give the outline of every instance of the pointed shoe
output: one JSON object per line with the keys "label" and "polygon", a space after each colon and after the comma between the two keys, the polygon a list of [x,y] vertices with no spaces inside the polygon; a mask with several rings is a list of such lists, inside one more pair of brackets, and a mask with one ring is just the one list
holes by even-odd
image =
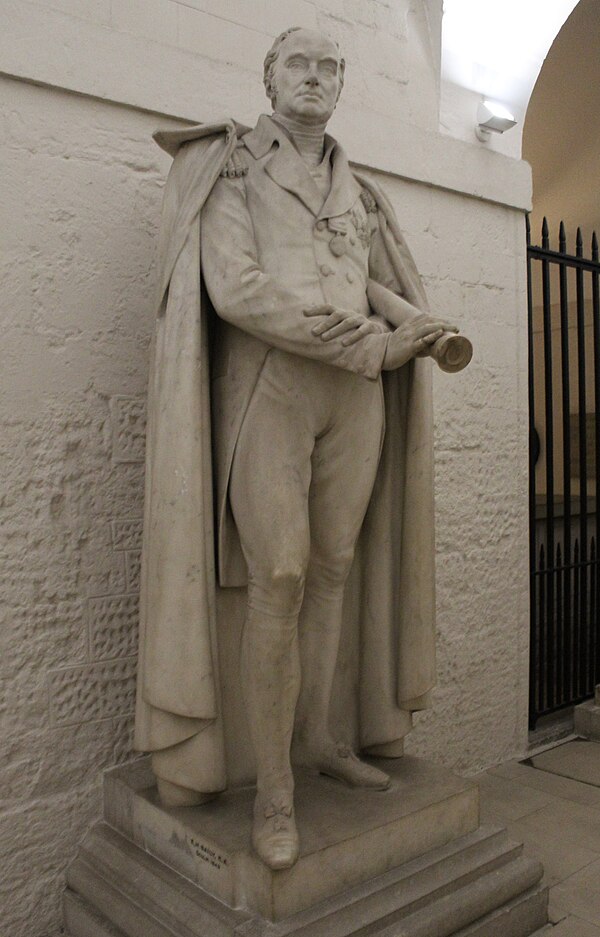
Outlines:
{"label": "pointed shoe", "polygon": [[274,870],[287,869],[294,865],[299,855],[299,838],[295,823],[293,801],[289,795],[264,799],[257,796],[254,808],[254,819],[252,833],[252,842],[256,852],[265,865]]}
{"label": "pointed shoe", "polygon": [[320,773],[346,783],[351,786],[383,791],[388,789],[391,783],[390,778],[386,773],[360,760],[349,746],[341,744],[333,745],[319,752],[313,762]]}

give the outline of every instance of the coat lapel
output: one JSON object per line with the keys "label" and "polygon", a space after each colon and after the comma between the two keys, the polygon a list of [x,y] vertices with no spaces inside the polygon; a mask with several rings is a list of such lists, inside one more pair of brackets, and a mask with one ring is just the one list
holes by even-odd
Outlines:
{"label": "coat lapel", "polygon": [[266,115],[261,115],[255,128],[243,136],[243,142],[257,160],[269,155],[264,165],[265,171],[276,184],[298,197],[313,215],[317,216],[323,204],[322,197],[306,166],[284,130]]}
{"label": "coat lapel", "polygon": [[298,197],[310,211],[313,215],[317,216],[323,204],[323,199],[308,169],[290,141],[286,139],[280,143],[273,155],[265,165],[265,171],[275,183]]}
{"label": "coat lapel", "polygon": [[331,147],[332,169],[332,186],[324,204],[318,188],[307,167],[283,129],[266,115],[262,115],[255,128],[243,136],[243,141],[255,158],[260,159],[270,154],[264,165],[265,171],[276,184],[297,196],[315,217],[324,218],[333,217],[344,214],[350,210],[360,195],[361,188],[354,178],[344,151],[329,135],[325,136],[326,149]]}
{"label": "coat lapel", "polygon": [[332,150],[332,183],[329,195],[319,212],[319,218],[325,218],[336,217],[350,211],[357,200],[360,196],[361,188],[350,169],[345,152],[337,143]]}

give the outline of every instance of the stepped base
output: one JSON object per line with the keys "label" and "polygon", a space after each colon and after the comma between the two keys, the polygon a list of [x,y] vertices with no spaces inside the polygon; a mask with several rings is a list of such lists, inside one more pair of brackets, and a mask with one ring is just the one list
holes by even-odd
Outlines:
{"label": "stepped base", "polygon": [[393,789],[380,793],[351,790],[327,779],[298,778],[297,807],[302,846],[300,859],[293,869],[272,873],[251,853],[250,833],[252,790],[231,792],[209,806],[166,810],[159,806],[146,759],[110,772],[106,780],[106,821],[91,829],[68,873],[64,907],[66,929],[70,937],[351,937],[529,937],[547,922],[547,892],[541,885],[542,866],[522,855],[522,847],[510,841],[502,829],[477,826],[477,787],[421,760],[406,757],[392,763]]}
{"label": "stepped base", "polygon": [[595,698],[579,705],[574,708],[574,731],[582,736],[593,740],[600,741],[600,687],[596,687]]}

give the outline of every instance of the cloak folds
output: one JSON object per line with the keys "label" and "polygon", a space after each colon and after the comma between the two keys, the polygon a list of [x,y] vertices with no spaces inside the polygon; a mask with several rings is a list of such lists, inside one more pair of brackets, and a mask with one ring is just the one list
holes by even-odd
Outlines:
{"label": "cloak folds", "polygon": [[[200,265],[203,205],[245,129],[231,120],[218,124],[155,134],[156,142],[175,157],[165,190],[158,262],[159,282],[158,313],[150,365],[135,746],[139,750],[153,752],[153,768],[160,777],[208,793],[252,777],[252,767],[240,709],[229,718],[237,693],[236,643],[231,637],[244,619],[246,588],[227,588],[217,581],[215,518],[225,515],[215,503],[211,433],[210,376],[210,324],[215,312],[203,286]],[[401,740],[411,727],[411,711],[426,708],[435,673],[433,498],[431,363],[417,358],[396,371],[383,373],[386,431],[376,483],[358,542],[345,605],[336,722],[346,721],[345,738],[357,747],[391,755],[401,753]],[[376,200],[380,227],[397,281],[397,292],[416,308],[427,309],[421,282],[388,200],[370,178],[356,177]],[[221,542],[236,540],[234,531]]]}

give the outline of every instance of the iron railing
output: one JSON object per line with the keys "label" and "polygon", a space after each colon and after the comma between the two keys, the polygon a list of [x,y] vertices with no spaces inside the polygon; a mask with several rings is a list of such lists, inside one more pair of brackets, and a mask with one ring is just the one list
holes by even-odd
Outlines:
{"label": "iron railing", "polygon": [[527,274],[529,355],[530,467],[530,577],[531,601],[530,700],[530,728],[534,728],[539,717],[590,698],[600,678],[600,575],[598,570],[596,472],[600,462],[600,264],[596,234],[592,236],[591,259],[584,258],[581,230],[577,231],[575,255],[568,253],[564,223],[560,225],[558,251],[551,249],[547,221],[543,219],[541,247],[531,244],[529,219],[527,223]]}

